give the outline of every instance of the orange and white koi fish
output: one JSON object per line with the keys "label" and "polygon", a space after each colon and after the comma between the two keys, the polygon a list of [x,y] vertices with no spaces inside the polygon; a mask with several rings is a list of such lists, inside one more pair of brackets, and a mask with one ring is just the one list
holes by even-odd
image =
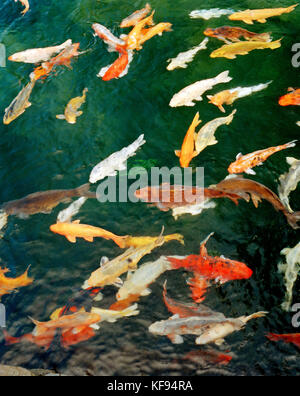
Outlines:
{"label": "orange and white koi fish", "polygon": [[195,150],[195,135],[196,131],[195,130],[198,125],[202,122],[199,118],[199,112],[197,112],[194,118],[192,123],[189,128],[184,139],[181,150],[177,150],[175,151],[175,155],[180,158],[180,163],[181,167],[185,168],[189,166],[191,160],[199,154],[200,153]]}
{"label": "orange and white koi fish", "polygon": [[76,220],[71,223],[57,223],[50,226],[50,230],[55,233],[65,236],[71,243],[75,243],[77,238],[82,238],[89,242],[93,242],[95,237],[101,237],[108,240],[111,239],[120,247],[124,249],[125,245],[124,240],[128,237],[121,237],[114,234],[101,228],[92,226],[90,225],[80,224],[80,220]]}
{"label": "orange and white koi fish", "polygon": [[137,23],[130,33],[128,35],[126,39],[126,49],[137,50],[143,49],[142,48],[140,44],[140,41],[143,36],[143,32],[142,31],[145,27],[146,25],[150,26],[154,24],[153,20],[153,16],[155,11],[153,11],[150,16],[141,20],[141,21]]}
{"label": "orange and white koi fish", "polygon": [[[24,15],[28,12],[30,7],[29,0],[19,0],[24,6],[25,8],[22,12],[23,16]],[[15,0],[16,3],[18,0]]]}
{"label": "orange and white koi fish", "polygon": [[252,169],[253,167],[262,165],[264,161],[265,161],[273,154],[282,150],[290,148],[295,147],[297,140],[293,141],[286,144],[268,148],[266,149],[257,151],[243,156],[241,153],[236,156],[236,161],[229,165],[228,172],[231,174],[236,174],[245,172],[245,173],[254,175],[256,174]]}
{"label": "orange and white koi fish", "polygon": [[299,349],[300,347],[300,333],[284,334],[280,334],[268,333],[266,336],[269,340],[277,342],[280,341],[282,341],[286,343],[292,343],[298,347]]}
{"label": "orange and white koi fish", "polygon": [[20,52],[14,54],[8,57],[8,60],[16,62],[31,63],[37,63],[49,61],[53,55],[58,53],[60,52],[72,44],[72,40],[69,39],[61,45],[43,48],[38,48],[30,49]]}
{"label": "orange and white koi fish", "polygon": [[120,51],[121,49],[125,50],[126,45],[125,41],[120,38],[117,37],[112,34],[109,29],[102,25],[97,23],[96,23],[92,25],[92,27],[95,32],[95,37],[96,35],[100,38],[107,44],[109,48],[107,49],[110,51]]}
{"label": "orange and white koi fish", "polygon": [[33,279],[28,277],[28,273],[30,266],[29,266],[25,272],[25,273],[20,276],[16,278],[9,278],[4,275],[8,272],[9,272],[9,269],[5,268],[4,269],[0,268],[0,297],[6,294],[10,293],[14,290],[20,287],[24,287],[29,285],[33,283]]}
{"label": "orange and white koi fish", "polygon": [[121,21],[120,27],[123,28],[134,26],[143,19],[144,19],[151,10],[151,7],[149,3],[147,3],[143,9],[135,11],[135,12]]}
{"label": "orange and white koi fish", "polygon": [[228,17],[230,20],[237,21],[242,21],[246,23],[247,24],[253,24],[253,21],[257,21],[261,23],[266,23],[268,18],[276,16],[279,16],[285,13],[289,13],[293,11],[298,5],[299,4],[295,4],[295,5],[285,8],[262,9],[254,10],[249,10],[249,9],[245,11],[239,12],[233,14]]}
{"label": "orange and white koi fish", "polygon": [[300,89],[289,88],[288,90],[289,94],[283,95],[285,96],[280,97],[279,101],[279,105],[282,106],[287,106],[294,105],[299,106],[300,104]]}
{"label": "orange and white koi fish", "polygon": [[73,57],[81,55],[84,52],[78,52],[79,47],[81,43],[73,43],[65,48],[64,50],[55,57],[50,60],[50,64],[53,65],[64,65],[70,68],[71,68],[71,60]]}
{"label": "orange and white koi fish", "polygon": [[108,81],[116,78],[120,78],[124,76],[128,73],[129,67],[130,64],[133,58],[133,51],[130,50],[126,51],[125,50],[122,52],[120,52],[119,58],[111,65],[107,67],[102,68],[98,74],[97,73],[97,77],[102,77],[103,82],[104,81]]}

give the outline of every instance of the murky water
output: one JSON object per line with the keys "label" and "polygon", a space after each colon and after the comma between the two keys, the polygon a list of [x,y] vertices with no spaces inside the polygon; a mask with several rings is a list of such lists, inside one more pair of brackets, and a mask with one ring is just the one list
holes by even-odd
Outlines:
{"label": "murky water", "polygon": [[[299,70],[291,66],[291,46],[300,40],[300,8],[291,14],[271,19],[264,25],[256,24],[249,29],[259,32],[270,31],[276,40],[284,36],[281,48],[274,51],[256,51],[232,61],[208,58],[209,53],[221,44],[216,40],[210,39],[208,50],[200,52],[188,68],[168,72],[166,60],[202,42],[204,28],[229,24],[226,17],[206,21],[189,19],[188,12],[200,8],[232,8],[236,10],[292,5],[287,1],[232,1],[209,0],[201,5],[198,0],[151,0],[151,6],[156,9],[155,21],[172,22],[174,31],[146,42],[142,51],[136,54],[127,77],[105,83],[95,76],[101,68],[113,62],[116,55],[108,52],[98,38],[94,38],[91,24],[99,21],[118,35],[122,33],[118,23],[134,10],[144,6],[144,1],[106,0],[63,0],[59,1],[30,0],[31,10],[23,17],[19,14],[23,7],[10,0],[4,0],[0,7],[0,41],[7,47],[7,55],[28,48],[53,45],[70,38],[88,52],[74,61],[72,69],[62,68],[57,73],[36,86],[31,97],[32,106],[20,117],[8,126],[1,125],[0,154],[1,202],[19,198],[36,191],[61,188],[72,188],[86,182],[92,167],[102,159],[132,142],[143,132],[147,142],[129,165],[179,166],[173,150],[180,148],[185,133],[197,110],[204,123],[221,115],[218,109],[204,101],[191,108],[170,108],[168,104],[171,97],[183,87],[198,80],[213,77],[226,69],[234,79],[229,87],[254,85],[272,80],[273,84],[267,90],[237,101],[234,106],[238,112],[232,124],[217,132],[219,144],[206,149],[192,162],[192,166],[205,166],[206,186],[224,179],[228,165],[239,152],[247,153],[259,149],[288,142],[299,137],[299,128],[295,124],[300,118],[298,107],[280,108],[277,100],[290,86],[299,87]],[[185,237],[185,247],[172,241],[145,259],[154,259],[163,254],[189,254],[198,252],[200,242],[213,230],[216,236],[209,241],[208,252],[246,262],[255,272],[250,280],[233,282],[210,290],[205,304],[233,317],[261,310],[269,311],[267,318],[254,320],[242,331],[229,336],[220,351],[232,351],[234,358],[228,366],[217,366],[200,356],[191,360],[184,358],[189,352],[199,350],[194,343],[194,337],[187,336],[183,345],[172,345],[166,337],[155,337],[147,331],[152,322],[170,317],[162,299],[162,284],[167,277],[169,294],[173,298],[189,301],[189,291],[185,283],[188,274],[183,271],[173,271],[163,275],[151,288],[154,293],[140,300],[140,315],[111,324],[105,323],[93,339],[64,350],[56,343],[46,352],[31,344],[24,343],[6,347],[0,334],[0,358],[2,363],[33,368],[47,368],[73,374],[116,375],[190,375],[198,374],[237,375],[299,375],[299,351],[292,345],[270,342],[265,337],[266,332],[291,333],[296,331],[291,324],[292,314],[283,312],[280,307],[285,294],[283,276],[277,272],[281,249],[299,243],[299,234],[288,226],[284,217],[264,201],[257,210],[252,204],[241,202],[238,207],[226,200],[218,200],[216,208],[195,217],[186,216],[175,221],[170,213],[163,213],[142,203],[103,204],[90,200],[83,207],[78,217],[83,223],[99,226],[121,235],[157,235],[164,224],[166,233],[181,232]],[[82,283],[98,265],[101,256],[116,257],[121,251],[110,241],[98,239],[92,244],[79,239],[75,245],[49,231],[63,205],[59,205],[50,215],[36,215],[27,220],[11,218],[0,242],[1,265],[9,268],[13,277],[19,275],[31,264],[31,275],[36,279],[32,285],[1,299],[7,310],[7,329],[14,337],[31,332],[33,327],[28,316],[45,321],[57,307],[64,305],[79,289]],[[0,68],[0,108],[2,112],[27,82],[33,65],[9,62],[6,68]],[[279,175],[288,170],[285,156],[300,157],[300,145],[294,149],[276,154],[257,170],[256,179],[276,191]],[[86,86],[89,90],[82,115],[74,126],[56,119],[71,98],[79,95]],[[109,286],[105,291],[105,299],[98,306],[107,307],[114,301],[115,289]],[[300,209],[299,189],[291,194],[291,206]],[[294,302],[299,302],[299,280],[295,287]],[[246,28],[244,23],[233,23]]]}

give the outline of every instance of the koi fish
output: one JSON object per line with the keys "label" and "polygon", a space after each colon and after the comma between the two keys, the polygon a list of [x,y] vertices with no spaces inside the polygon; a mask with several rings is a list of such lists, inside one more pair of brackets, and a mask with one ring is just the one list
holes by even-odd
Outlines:
{"label": "koi fish", "polygon": [[[147,236],[147,237],[143,236],[137,237],[127,236],[124,242],[126,248],[132,247],[136,248],[144,246],[149,244],[153,242],[158,238],[156,237],[151,237]],[[183,245],[184,245],[184,236],[180,234],[173,234],[169,235],[163,236],[165,243],[175,240],[179,242]]]}
{"label": "koi fish", "polygon": [[79,211],[83,204],[87,201],[87,197],[80,197],[79,199],[70,204],[70,206],[63,210],[59,212],[58,216],[57,217],[57,223],[70,222],[71,222],[72,217],[76,215]]}
{"label": "koi fish", "polygon": [[72,40],[69,39],[61,45],[43,48],[38,48],[30,49],[20,52],[14,54],[8,57],[8,60],[16,62],[31,63],[39,63],[49,61],[53,55],[58,53],[60,52],[67,47],[71,45],[72,45]]}
{"label": "koi fish", "polygon": [[178,315],[180,318],[197,317],[208,317],[213,315],[214,317],[222,319],[225,316],[221,313],[218,313],[213,311],[208,307],[202,304],[199,305],[195,304],[190,304],[180,302],[173,299],[167,296],[167,290],[166,286],[168,281],[165,281],[163,287],[163,296],[164,302],[169,312],[170,312],[174,315]]}
{"label": "koi fish", "polygon": [[108,29],[103,25],[96,23],[92,25],[92,27],[95,32],[94,36],[97,36],[105,42],[108,46],[108,50],[109,52],[114,51],[120,51],[121,49],[125,50],[126,46],[126,45],[125,41],[120,38],[118,38],[111,33],[109,29]]}
{"label": "koi fish", "polygon": [[89,191],[90,183],[81,186],[77,188],[69,190],[52,190],[34,193],[27,196],[21,199],[7,202],[2,204],[1,208],[9,215],[16,215],[23,219],[29,216],[34,214],[41,213],[49,214],[55,206],[56,207],[59,203],[66,203],[70,201],[72,197],[79,197],[96,198],[96,194]]}
{"label": "koi fish", "polygon": [[207,98],[209,99],[209,103],[211,103],[217,106],[221,111],[225,113],[225,110],[223,106],[225,104],[229,105],[233,104],[235,100],[248,96],[255,92],[258,92],[267,88],[272,82],[271,80],[270,82],[263,84],[259,84],[255,86],[249,87],[238,87],[233,89],[222,91],[219,93],[213,96],[209,96],[208,94]]}
{"label": "koi fish", "polygon": [[56,118],[61,120],[65,120],[69,123],[71,124],[75,124],[76,122],[76,118],[82,115],[83,113],[82,111],[78,111],[78,110],[84,102],[85,104],[86,96],[86,92],[88,92],[87,88],[86,87],[83,91],[83,95],[75,98],[71,99],[67,105],[65,110],[64,115],[56,115]]}
{"label": "koi fish", "polygon": [[135,304],[121,311],[102,309],[94,307],[91,310],[91,312],[96,314],[100,316],[101,317],[101,321],[99,322],[103,322],[105,321],[110,323],[114,323],[119,319],[123,318],[124,317],[129,317],[138,315],[140,311],[136,309],[139,305]]}
{"label": "koi fish", "polygon": [[267,312],[261,311],[248,316],[242,316],[236,319],[229,318],[224,321],[218,321],[215,323],[209,323],[203,332],[196,340],[196,345],[205,345],[211,343],[215,343],[216,345],[220,345],[224,342],[224,338],[236,331],[242,330],[245,326],[247,322],[253,319],[265,317],[269,313]]}
{"label": "koi fish", "polygon": [[35,337],[41,336],[45,334],[50,331],[51,332],[55,331],[58,329],[68,330],[73,329],[77,329],[81,330],[84,327],[88,326],[94,329],[99,329],[99,326],[96,324],[102,320],[99,314],[87,312],[83,310],[81,310],[71,315],[66,315],[62,316],[57,319],[52,320],[45,322],[40,322],[32,318],[29,319],[34,323],[35,327],[32,333]]}
{"label": "koi fish", "polygon": [[275,210],[283,212],[290,226],[295,229],[297,229],[300,227],[296,224],[300,219],[300,212],[289,213],[289,212],[275,193],[265,186],[259,183],[249,179],[246,179],[241,176],[231,176],[214,186],[210,186],[210,188],[216,188],[219,190],[229,193],[240,194],[243,198],[249,202],[250,196],[256,209],[263,198],[264,199],[271,203]]}
{"label": "koi fish", "polygon": [[204,31],[204,35],[209,37],[213,37],[226,42],[228,45],[232,42],[239,42],[241,37],[247,40],[254,41],[261,41],[268,42],[272,41],[271,37],[271,33],[264,33],[258,34],[239,27],[224,26],[219,28],[208,28]]}
{"label": "koi fish", "polygon": [[29,266],[25,272],[25,273],[18,277],[14,278],[10,278],[6,277],[5,273],[9,272],[9,269],[5,268],[4,269],[0,268],[0,297],[6,294],[10,294],[13,290],[18,288],[27,286],[33,283],[34,279],[28,277],[28,273],[30,266]]}
{"label": "koi fish", "polygon": [[111,65],[107,67],[102,68],[98,74],[97,73],[97,77],[102,77],[103,82],[104,81],[108,81],[116,78],[120,78],[124,76],[128,73],[129,67],[130,64],[133,58],[133,51],[129,50],[128,51],[120,52],[120,55],[116,61]]}
{"label": "koi fish", "polygon": [[199,51],[207,49],[207,44],[209,40],[208,38],[205,38],[199,45],[194,47],[188,51],[179,53],[176,57],[172,59],[168,59],[169,65],[167,66],[167,70],[171,71],[177,68],[186,68],[188,67],[188,63],[192,62],[195,56]]}
{"label": "koi fish", "polygon": [[215,133],[218,128],[223,125],[230,125],[233,120],[235,114],[236,114],[237,110],[234,110],[229,116],[220,118],[217,118],[211,121],[204,125],[196,135],[195,138],[195,149],[198,154],[203,151],[206,147],[217,144],[218,142],[215,137]]}
{"label": "koi fish", "polygon": [[139,46],[141,47],[142,44],[150,39],[156,35],[160,35],[161,36],[164,31],[168,32],[172,31],[172,24],[170,23],[160,23],[148,29],[142,29],[142,35],[139,41]]}
{"label": "koi fish", "polygon": [[76,243],[76,238],[82,238],[89,242],[93,242],[95,237],[101,237],[108,240],[111,239],[120,247],[123,248],[125,247],[124,239],[127,237],[121,237],[114,234],[101,228],[92,226],[90,225],[80,224],[80,220],[76,220],[71,223],[57,223],[50,226],[50,230],[55,233],[65,236],[68,241],[72,243]]}
{"label": "koi fish", "polygon": [[249,9],[245,11],[235,13],[229,16],[229,19],[235,21],[242,21],[247,24],[253,24],[253,21],[257,21],[261,23],[266,23],[268,18],[276,16],[279,16],[285,13],[289,13],[293,11],[299,5],[297,4],[286,8],[260,9],[258,10],[249,10]]}
{"label": "koi fish", "polygon": [[228,365],[231,361],[233,358],[233,356],[228,354],[221,353],[212,349],[208,349],[210,350],[200,350],[192,351],[183,356],[182,360],[189,360],[193,362],[199,366],[199,363],[203,365],[205,362],[205,364],[209,363],[213,364]]}
{"label": "koi fish", "polygon": [[283,272],[285,275],[285,282],[286,290],[285,299],[281,306],[284,311],[289,311],[292,303],[293,295],[293,287],[296,282],[300,268],[300,242],[293,248],[286,248],[281,251],[281,255],[286,255],[286,264],[279,264],[278,268],[279,272]]}
{"label": "koi fish", "polygon": [[81,43],[73,43],[67,47],[55,57],[50,60],[49,62],[51,66],[64,65],[70,68],[71,68],[71,61],[73,57],[83,54],[83,52],[78,52],[79,47]]}
{"label": "koi fish", "polygon": [[284,334],[280,334],[268,333],[266,336],[269,340],[277,342],[278,341],[282,341],[286,343],[292,343],[298,347],[299,349],[300,347],[300,333]]}
{"label": "koi fish", "polygon": [[[24,9],[21,13],[24,15],[29,11],[30,5],[28,0],[19,0],[19,1],[23,4],[25,8]],[[14,1],[17,2],[18,0],[16,0]]]}
{"label": "koi fish", "polygon": [[130,295],[138,295],[145,296],[149,295],[152,291],[147,287],[151,284],[157,279],[166,271],[172,269],[166,257],[162,256],[157,260],[153,262],[148,262],[140,266],[133,274],[129,273],[126,280],[121,287],[118,292],[116,296],[118,301],[122,300],[126,300]]}
{"label": "koi fish", "polygon": [[142,49],[141,44],[140,46],[140,41],[143,35],[142,31],[145,27],[147,25],[149,26],[154,25],[153,18],[154,12],[156,11],[153,11],[150,16],[146,17],[136,24],[132,30],[128,35],[126,39],[126,49],[134,50],[138,50]]}
{"label": "koi fish", "polygon": [[281,106],[300,105],[300,89],[296,89],[290,88],[287,90],[291,92],[290,93],[279,98],[279,105]]}
{"label": "koi fish", "polygon": [[2,210],[0,210],[0,230],[1,230],[6,226],[8,218],[8,215]]}
{"label": "koi fish", "polygon": [[73,329],[67,330],[62,332],[60,342],[61,340],[61,345],[66,349],[70,346],[75,345],[81,342],[87,341],[95,336],[95,332],[94,329],[88,326],[84,326],[79,332],[77,329]]}
{"label": "koi fish", "polygon": [[147,3],[143,9],[135,11],[134,13],[122,20],[121,24],[120,25],[121,28],[125,28],[129,27],[134,26],[143,19],[144,19],[151,10],[151,7],[149,3]]}
{"label": "koi fish", "polygon": [[256,174],[252,169],[253,167],[262,165],[264,161],[265,161],[273,154],[282,150],[290,148],[295,147],[297,140],[292,141],[286,144],[268,148],[266,149],[256,151],[252,153],[246,155],[238,154],[235,162],[231,163],[228,169],[229,174],[245,173],[254,175]]}
{"label": "koi fish", "polygon": [[224,9],[215,8],[211,9],[195,10],[189,14],[190,18],[195,19],[200,18],[206,20],[208,20],[212,18],[219,18],[224,15],[230,15],[234,13],[234,10],[228,9]]}
{"label": "koi fish", "polygon": [[296,190],[298,184],[300,180],[300,160],[291,157],[287,157],[286,160],[287,162],[290,166],[289,172],[284,174],[280,176],[279,181],[280,179],[280,184],[278,188],[279,196],[279,197],[288,210],[292,213],[293,211],[290,206],[289,201],[289,195],[292,191]]}
{"label": "koi fish", "polygon": [[236,59],[237,55],[246,55],[250,52],[254,50],[261,49],[259,50],[266,49],[271,49],[273,50],[281,47],[281,39],[276,41],[271,42],[257,41],[243,41],[231,44],[227,44],[212,52],[210,55],[211,58],[216,58],[223,57],[229,59]]}
{"label": "koi fish", "polygon": [[165,241],[161,235],[155,241],[148,245],[137,248],[130,248],[121,255],[110,261],[106,258],[101,259],[100,268],[93,272],[88,280],[84,284],[82,288],[86,289],[90,287],[98,287],[115,284],[120,286],[120,280],[118,277],[129,270],[136,270],[138,262],[146,255],[150,253],[154,249],[163,245]]}
{"label": "koi fish", "polygon": [[136,295],[131,294],[127,299],[123,300],[117,301],[111,305],[109,309],[112,310],[121,311],[129,307],[133,302],[137,302],[141,296],[138,294],[134,294]]}
{"label": "koi fish", "polygon": [[240,198],[249,201],[249,196],[242,196],[238,194],[234,194],[226,193],[222,190],[217,191],[215,188],[204,188],[192,187],[176,185],[172,186],[168,183],[164,183],[160,186],[148,187],[134,191],[137,198],[154,205],[161,211],[167,211],[171,209],[180,208],[193,205],[199,205],[208,199],[227,198],[231,200],[237,205]]}
{"label": "koi fish", "polygon": [[90,174],[89,179],[90,183],[95,183],[109,176],[116,176],[118,171],[124,170],[128,169],[126,163],[129,158],[135,155],[137,151],[145,142],[143,133],[139,138],[130,145],[117,152],[114,153],[104,160],[102,161],[93,168]]}
{"label": "koi fish", "polygon": [[181,150],[177,150],[175,151],[175,155],[180,158],[180,163],[181,167],[185,168],[189,167],[191,160],[199,154],[195,149],[195,130],[198,125],[202,122],[199,118],[199,112],[197,112],[194,118],[192,123],[189,128],[184,139]]}
{"label": "koi fish", "polygon": [[201,243],[200,250],[200,255],[191,255],[182,259],[178,259],[170,257],[167,257],[173,269],[185,268],[187,270],[191,271],[195,274],[200,276],[206,280],[213,280],[222,284],[232,280],[249,279],[254,272],[249,268],[244,263],[225,258],[226,257],[212,257],[208,255],[206,245],[213,233],[212,233]]}
{"label": "koi fish", "polygon": [[5,110],[5,114],[3,119],[3,123],[6,125],[10,124],[13,121],[25,112],[26,109],[31,106],[29,99],[36,82],[36,80],[32,79],[20,92],[17,96],[12,102]]}
{"label": "koi fish", "polygon": [[41,336],[34,336],[31,334],[26,334],[20,337],[13,337],[5,330],[3,330],[3,333],[5,340],[6,345],[13,345],[22,342],[28,342],[33,343],[40,347],[46,349],[44,350],[48,350],[52,343],[55,335],[55,330],[50,333],[45,334]]}
{"label": "koi fish", "polygon": [[220,345],[224,342],[224,338],[233,332],[238,331],[244,328],[247,322],[255,318],[264,317],[268,312],[258,312],[249,316],[242,316],[236,319],[223,317],[220,317],[220,312],[216,317],[214,312],[209,316],[193,316],[185,318],[180,318],[179,315],[175,315],[166,320],[156,322],[150,325],[149,330],[153,335],[165,335],[175,344],[180,344],[184,342],[182,335],[190,334],[198,336],[195,342],[198,345],[205,345],[211,343],[215,343],[216,345]]}
{"label": "koi fish", "polygon": [[230,82],[232,79],[229,75],[229,70],[219,74],[217,77],[210,79],[199,81],[186,87],[173,96],[169,104],[171,107],[186,106],[195,106],[194,101],[203,101],[202,95],[208,90],[212,89],[217,84]]}

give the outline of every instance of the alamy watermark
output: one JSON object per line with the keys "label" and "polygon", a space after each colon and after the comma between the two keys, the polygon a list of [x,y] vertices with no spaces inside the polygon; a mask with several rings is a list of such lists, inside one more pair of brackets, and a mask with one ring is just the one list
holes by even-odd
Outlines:
{"label": "alamy watermark", "polygon": [[296,53],[292,58],[292,64],[294,68],[299,68],[300,66],[300,43],[295,43],[292,47],[292,52]]}
{"label": "alamy watermark", "polygon": [[300,303],[296,303],[291,307],[291,311],[296,313],[292,318],[292,326],[295,328],[299,328],[300,326]]}
{"label": "alamy watermark", "polygon": [[4,44],[0,43],[0,67],[6,67],[6,48]]}
{"label": "alamy watermark", "polygon": [[[153,203],[165,202],[166,203],[171,202],[175,203],[196,204],[204,201],[204,168],[199,167],[194,170],[191,168],[174,167],[170,169],[166,167],[159,168],[157,167],[152,167],[149,174],[145,168],[139,167],[132,167],[129,171],[125,170],[119,172],[118,176],[111,176],[99,184],[96,192],[98,201],[102,203],[107,202],[115,203],[118,202],[131,202],[135,203],[141,200]],[[133,181],[130,186],[128,181]]]}

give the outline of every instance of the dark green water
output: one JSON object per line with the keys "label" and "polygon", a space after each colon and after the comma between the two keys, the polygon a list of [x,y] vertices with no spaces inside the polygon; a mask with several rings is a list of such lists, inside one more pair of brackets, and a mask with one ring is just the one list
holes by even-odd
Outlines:
{"label": "dark green water", "polygon": [[[239,152],[247,153],[259,149],[288,142],[299,137],[299,128],[295,124],[300,118],[298,107],[280,108],[277,100],[290,86],[299,87],[299,70],[291,66],[291,46],[300,41],[300,7],[290,14],[271,19],[264,25],[256,24],[249,29],[257,32],[270,31],[276,40],[284,36],[281,49],[257,51],[232,61],[208,58],[209,53],[221,44],[211,38],[208,51],[201,51],[187,69],[181,69],[170,72],[166,71],[167,60],[201,42],[204,28],[228,24],[227,18],[204,20],[191,20],[188,15],[194,9],[215,7],[239,9],[288,6],[293,3],[286,1],[207,1],[201,4],[198,0],[151,0],[156,22],[172,22],[174,31],[152,39],[135,56],[127,76],[119,80],[104,82],[95,76],[101,68],[113,62],[117,55],[107,52],[104,44],[94,37],[91,24],[99,21],[118,35],[122,33],[118,23],[133,11],[144,6],[144,1],[104,0],[64,0],[58,1],[30,0],[31,10],[22,18],[20,14],[22,7],[11,0],[4,0],[0,7],[0,40],[7,47],[7,55],[29,48],[48,46],[64,42],[68,38],[80,43],[80,48],[91,50],[73,62],[72,70],[61,68],[57,73],[35,87],[31,97],[32,106],[20,117],[8,126],[1,125],[0,154],[1,202],[19,198],[36,191],[61,188],[72,188],[86,182],[92,167],[102,159],[128,145],[143,132],[147,142],[128,166],[144,164],[173,167],[179,164],[173,150],[180,148],[185,133],[197,110],[204,123],[221,115],[218,109],[204,101],[191,108],[171,108],[167,105],[174,93],[195,81],[213,77],[226,69],[234,79],[227,87],[248,86],[273,80],[273,84],[266,90],[236,102],[237,114],[232,124],[217,132],[218,145],[208,148],[192,161],[192,166],[205,166],[206,186],[224,179],[228,165]],[[283,312],[280,307],[285,292],[283,278],[277,271],[281,249],[299,243],[299,234],[288,226],[284,217],[264,201],[257,210],[250,204],[241,202],[238,207],[226,200],[217,202],[217,207],[196,217],[186,216],[175,222],[170,213],[163,213],[142,203],[103,204],[89,200],[78,215],[82,222],[99,226],[121,235],[157,235],[164,224],[166,233],[181,232],[185,237],[185,248],[173,242],[162,247],[144,260],[154,259],[163,254],[189,254],[198,252],[199,244],[211,231],[216,233],[207,246],[210,254],[220,254],[246,262],[255,272],[250,280],[233,282],[210,290],[205,304],[234,317],[265,309],[270,312],[266,319],[252,320],[245,330],[227,337],[225,350],[231,350],[235,357],[227,367],[185,360],[184,355],[197,349],[193,337],[186,336],[184,345],[172,345],[167,338],[151,336],[147,328],[152,322],[170,317],[162,301],[162,284],[167,277],[170,296],[187,302],[189,291],[184,281],[188,275],[182,271],[174,271],[163,275],[152,287],[152,295],[141,299],[139,316],[119,321],[115,324],[104,323],[94,339],[64,350],[57,343],[46,353],[34,345],[25,343],[6,347],[0,334],[0,363],[36,368],[47,368],[73,374],[120,375],[192,375],[209,374],[232,375],[299,375],[299,352],[292,344],[272,343],[264,337],[267,332],[294,333],[291,323],[292,314]],[[101,256],[116,257],[121,251],[112,242],[98,239],[92,244],[79,239],[75,245],[49,231],[63,205],[59,205],[51,215],[36,215],[27,220],[10,219],[0,246],[1,265],[9,267],[13,276],[19,275],[31,264],[31,275],[36,279],[32,285],[2,299],[7,309],[7,329],[14,337],[33,331],[28,315],[40,320],[47,320],[52,311],[66,303],[98,265]],[[27,82],[33,66],[9,62],[6,68],[0,68],[0,108],[2,112]],[[277,191],[278,177],[289,168],[284,160],[286,156],[300,157],[300,145],[293,149],[276,154],[257,170],[256,180]],[[70,99],[81,94],[84,87],[88,87],[87,101],[82,108],[84,113],[74,126],[56,119]],[[115,289],[107,288],[101,307],[108,307],[113,302]],[[291,207],[300,209],[299,189],[291,194]],[[299,282],[295,285],[294,302],[299,302]],[[212,93],[224,89],[219,85]],[[249,28],[241,22],[236,25]]]}

